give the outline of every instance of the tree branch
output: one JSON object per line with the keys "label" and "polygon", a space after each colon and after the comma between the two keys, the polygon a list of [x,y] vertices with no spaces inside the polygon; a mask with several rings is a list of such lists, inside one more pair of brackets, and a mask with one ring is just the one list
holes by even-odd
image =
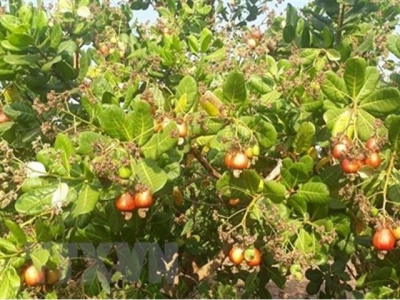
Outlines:
{"label": "tree branch", "polygon": [[214,177],[218,179],[220,179],[222,176],[219,172],[215,170],[209,162],[203,157],[199,151],[192,146],[191,147],[191,152],[204,168]]}

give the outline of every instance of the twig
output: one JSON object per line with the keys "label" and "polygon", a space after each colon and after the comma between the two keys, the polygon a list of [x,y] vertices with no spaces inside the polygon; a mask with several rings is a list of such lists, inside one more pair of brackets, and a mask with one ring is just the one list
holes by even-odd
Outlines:
{"label": "twig", "polygon": [[203,157],[199,151],[192,146],[191,147],[191,152],[200,163],[210,174],[211,175],[216,178],[219,179],[223,176],[222,175],[212,167],[210,163]]}

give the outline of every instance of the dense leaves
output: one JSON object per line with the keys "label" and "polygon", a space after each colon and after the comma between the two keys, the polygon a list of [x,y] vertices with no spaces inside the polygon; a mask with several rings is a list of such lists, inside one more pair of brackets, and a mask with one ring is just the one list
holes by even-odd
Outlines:
{"label": "dense leaves", "polygon": [[[394,1],[314,1],[302,8],[280,4],[283,15],[270,12],[271,2],[266,0],[214,1],[160,1],[134,0],[114,6],[97,0],[71,1],[59,0],[51,10],[14,1],[0,9],[0,196],[0,298],[234,298],[265,298],[275,296],[266,287],[271,280],[282,289],[288,277],[309,281],[305,293],[322,298],[399,298],[398,250],[392,238],[389,247],[372,247],[372,237],[383,228],[399,228],[399,219],[400,76],[399,72],[400,38],[396,30],[400,8]],[[31,265],[45,273],[45,282],[32,288],[20,275]],[[145,24],[136,20],[136,11],[153,8],[159,20]],[[229,251],[234,247],[245,250],[244,263],[228,261]],[[134,204],[122,210],[115,202],[123,194]],[[334,147],[347,142],[342,152],[332,155]],[[367,143],[372,136],[375,142],[374,148]],[[233,157],[241,157],[240,162],[232,163]]]}

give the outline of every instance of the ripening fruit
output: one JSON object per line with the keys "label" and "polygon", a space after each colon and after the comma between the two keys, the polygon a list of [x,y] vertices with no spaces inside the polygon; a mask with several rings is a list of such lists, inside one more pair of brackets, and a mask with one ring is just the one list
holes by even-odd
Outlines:
{"label": "ripening fruit", "polygon": [[384,250],[389,251],[393,249],[395,245],[396,240],[391,230],[387,228],[382,228],[384,229],[377,230],[374,235],[372,241],[375,248],[375,249],[380,251]]}
{"label": "ripening fruit", "polygon": [[10,121],[11,119],[5,115],[3,111],[0,110],[0,124],[3,123]]}
{"label": "ripening fruit", "polygon": [[253,38],[249,38],[246,42],[249,48],[250,47],[252,49],[256,48],[257,46],[257,41]]}
{"label": "ripening fruit", "polygon": [[395,228],[390,229],[392,230],[391,231],[396,240],[400,240],[400,226],[399,226]]}
{"label": "ripening fruit", "polygon": [[54,270],[48,269],[45,275],[45,281],[47,285],[53,285],[57,283],[60,277],[60,272],[58,270]]}
{"label": "ripening fruit", "polygon": [[244,250],[238,247],[234,247],[230,250],[229,254],[229,258],[231,262],[235,265],[239,265],[243,262],[244,258]]}
{"label": "ripening fruit", "polygon": [[397,227],[391,230],[393,235],[397,241],[398,240],[400,239],[400,226],[398,227]]}
{"label": "ripening fruit", "polygon": [[240,201],[240,199],[238,198],[233,198],[229,200],[229,205],[234,206],[238,205],[238,204]]}
{"label": "ripening fruit", "polygon": [[342,170],[346,173],[357,173],[358,170],[362,167],[363,163],[363,162],[359,160],[355,160],[349,159],[345,158],[347,159],[343,159],[341,163]]}
{"label": "ripening fruit", "polygon": [[381,163],[381,158],[379,152],[375,152],[371,153],[366,157],[365,162],[368,165],[374,168],[378,168]]}
{"label": "ripening fruit", "polygon": [[369,150],[374,151],[378,151],[380,150],[379,147],[377,138],[373,137],[369,138],[366,142],[365,147]]}
{"label": "ripening fruit", "polygon": [[258,145],[254,145],[252,149],[254,157],[255,156],[259,156],[260,154],[260,147]]}
{"label": "ripening fruit", "polygon": [[252,266],[256,266],[260,265],[261,259],[261,254],[259,250],[255,248],[250,248],[245,251],[245,255],[244,255],[247,265]]}
{"label": "ripening fruit", "polygon": [[147,208],[151,206],[153,202],[153,196],[150,190],[145,190],[140,192],[139,192],[134,195],[134,202],[136,207],[139,208]]}
{"label": "ripening fruit", "polygon": [[349,147],[350,146],[352,145],[352,141],[349,139],[347,135],[344,135],[341,139],[339,143],[341,143]]}
{"label": "ripening fruit", "polygon": [[244,153],[238,152],[233,154],[230,162],[228,166],[229,167],[236,170],[240,170],[248,168],[249,163],[249,159],[248,158]]}
{"label": "ripening fruit", "polygon": [[337,159],[341,158],[341,157],[347,153],[348,149],[346,145],[342,143],[339,143],[335,145],[332,152],[333,157],[335,157]]}
{"label": "ripening fruit", "polygon": [[130,168],[122,166],[123,167],[120,167],[118,171],[120,178],[124,179],[128,179],[131,176],[132,172]]}
{"label": "ripening fruit", "polygon": [[262,36],[262,33],[260,29],[256,28],[255,28],[251,31],[250,35],[251,33],[252,38],[257,39],[255,40],[260,40]]}
{"label": "ripening fruit", "polygon": [[179,133],[179,137],[184,138],[187,136],[187,125],[184,123],[181,124],[177,123],[177,125]]}
{"label": "ripening fruit", "polygon": [[116,209],[123,212],[128,212],[133,211],[136,207],[135,203],[134,198],[129,192],[127,192],[123,194],[116,199],[115,204]]}
{"label": "ripening fruit", "polygon": [[25,270],[23,274],[23,276],[25,283],[29,286],[33,286],[41,284],[45,283],[44,282],[45,275],[43,270],[39,271],[36,269],[34,265],[29,265]]}
{"label": "ripening fruit", "polygon": [[99,47],[99,51],[105,56],[109,55],[110,53],[110,48],[107,46],[109,45],[107,45],[103,43],[103,45],[102,43]]}
{"label": "ripening fruit", "polygon": [[245,155],[249,158],[251,159],[253,156],[253,150],[250,146],[250,148],[247,148],[245,152]]}

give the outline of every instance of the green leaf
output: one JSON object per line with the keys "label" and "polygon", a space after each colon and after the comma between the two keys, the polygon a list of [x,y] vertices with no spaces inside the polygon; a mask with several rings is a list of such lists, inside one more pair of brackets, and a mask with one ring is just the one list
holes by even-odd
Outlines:
{"label": "green leaf", "polygon": [[243,73],[237,72],[238,71],[233,71],[228,74],[223,86],[223,101],[229,104],[234,104],[237,106],[242,106],[245,102],[247,98],[245,81]]}
{"label": "green leaf", "polygon": [[18,246],[20,247],[25,245],[27,241],[27,238],[25,233],[19,225],[13,221],[9,219],[6,219],[5,222],[6,225],[11,232],[16,241]]}
{"label": "green leaf", "polygon": [[143,145],[150,139],[154,132],[154,121],[150,104],[144,101],[138,101],[133,104],[133,112],[128,115],[128,119],[132,120],[133,128],[133,136],[136,143],[141,146]]}
{"label": "green leaf", "polygon": [[272,124],[267,122],[260,117],[262,116],[245,116],[240,118],[255,134],[261,146],[265,147],[266,148],[270,148],[275,145],[275,144],[277,137],[277,133],[275,128]]}
{"label": "green leaf", "polygon": [[131,141],[134,137],[134,121],[132,118],[128,118],[122,108],[112,105],[102,111],[99,116],[101,126],[105,133],[109,135],[114,138],[118,138],[127,141]]}
{"label": "green leaf", "polygon": [[37,270],[42,270],[42,269],[46,264],[50,257],[50,254],[48,250],[44,249],[38,249],[31,252],[30,251],[29,256],[33,263],[33,264]]}
{"label": "green leaf", "polygon": [[27,123],[31,123],[37,120],[37,115],[35,111],[33,110],[32,106],[27,103],[11,103],[11,104],[3,106],[2,109],[5,114],[13,119],[15,119],[20,122]]}
{"label": "green leaf", "polygon": [[62,163],[66,170],[67,170],[68,174],[70,174],[71,168],[70,161],[69,163],[69,159],[74,153],[75,155],[75,150],[72,142],[68,136],[62,133],[58,133],[58,134],[55,141],[54,148],[57,150],[61,150],[61,157]]}
{"label": "green leaf", "polygon": [[284,185],[280,183],[273,181],[266,181],[264,185],[264,193],[267,198],[276,203],[280,203],[285,199],[286,195],[286,189]]}
{"label": "green leaf", "polygon": [[400,116],[393,116],[390,124],[388,138],[391,144],[396,150],[400,149]]}
{"label": "green leaf", "polygon": [[309,122],[305,122],[300,125],[300,126],[297,132],[294,145],[294,149],[296,153],[300,154],[306,152],[313,144],[314,146],[315,132],[315,127],[313,123]]}
{"label": "green leaf", "polygon": [[326,52],[326,54],[329,60],[332,61],[339,61],[341,57],[340,53],[337,50],[333,49],[328,49]]}
{"label": "green leaf", "polygon": [[352,99],[357,99],[357,97],[364,84],[366,72],[366,61],[362,58],[352,58],[347,60],[345,69],[344,74],[344,80],[346,84],[349,93]]}
{"label": "green leaf", "polygon": [[54,65],[55,71],[60,75],[66,80],[71,80],[75,79],[78,75],[78,73],[70,64],[65,61],[61,61],[55,64]]}
{"label": "green leaf", "polygon": [[140,182],[144,184],[154,193],[163,188],[166,183],[168,179],[167,174],[153,161],[149,159],[144,159],[134,166],[134,170]]}
{"label": "green leaf", "polygon": [[344,80],[337,75],[337,74],[332,71],[328,71],[325,75],[325,79],[321,87],[321,88],[324,93],[329,99],[330,100],[335,103],[347,103],[348,101],[348,94],[346,86]]}
{"label": "green leaf", "polygon": [[77,50],[77,46],[75,42],[71,40],[67,40],[60,43],[57,50],[57,54],[61,54],[65,53],[71,55],[71,56],[74,55],[75,51]]}
{"label": "green leaf", "polygon": [[62,59],[62,57],[60,55],[55,57],[54,58],[46,63],[42,66],[41,71],[45,73],[50,71],[53,65],[61,61]]}
{"label": "green leaf", "polygon": [[39,188],[30,192],[26,193],[22,195],[16,200],[15,207],[16,211],[22,214],[31,215],[36,215],[41,213],[47,208],[48,210],[51,206],[51,200],[54,193],[58,186],[47,187]]}
{"label": "green leaf", "polygon": [[365,80],[364,84],[357,97],[356,102],[360,102],[372,94],[375,90],[378,83],[380,77],[380,73],[378,69],[375,67],[367,67],[366,69],[365,76]]}
{"label": "green leaf", "polygon": [[199,43],[197,39],[194,35],[190,34],[192,35],[189,35],[188,40],[188,44],[189,46],[191,51],[195,53],[198,53],[199,49],[198,43],[199,45]]}
{"label": "green leaf", "polygon": [[300,187],[298,194],[302,196],[307,202],[312,203],[321,204],[325,204],[329,201],[330,197],[329,189],[328,188],[324,183],[318,182],[308,182]]}
{"label": "green leaf", "polygon": [[362,109],[358,109],[358,115],[356,120],[356,124],[358,135],[359,138],[364,141],[366,140],[374,134],[375,118],[370,114],[366,111]]}
{"label": "green leaf", "polygon": [[11,32],[15,32],[16,31],[20,28],[21,22],[18,18],[14,16],[9,14],[4,14],[6,15],[2,15],[0,19],[0,24],[7,30]]}
{"label": "green leaf", "polygon": [[286,43],[288,43],[292,42],[296,35],[296,33],[295,28],[291,25],[286,25],[283,30],[283,38]]}
{"label": "green leaf", "polygon": [[12,45],[21,49],[24,49],[34,45],[34,39],[29,35],[21,33],[14,33],[8,36],[8,40],[10,43]]}
{"label": "green leaf", "polygon": [[321,51],[320,49],[306,48],[307,49],[302,49],[300,53],[300,57],[302,58],[304,64],[307,65],[308,65],[314,62],[319,55]]}
{"label": "green leaf", "polygon": [[200,36],[200,49],[202,53],[207,52],[211,45],[213,36],[212,32],[207,28],[204,28],[201,33]]}
{"label": "green leaf", "polygon": [[20,287],[21,281],[19,274],[17,272],[14,267],[10,266],[7,267],[0,272],[0,299],[17,299],[18,293]]}
{"label": "green leaf", "polygon": [[176,90],[176,98],[179,99],[185,95],[186,95],[186,105],[183,107],[177,107],[178,111],[181,112],[188,112],[194,105],[195,107],[198,97],[198,92],[197,83],[195,79],[193,77],[189,76],[185,76],[180,82]]}
{"label": "green leaf", "polygon": [[[161,132],[154,134],[146,144],[141,148],[146,158],[148,158],[156,160],[159,156],[172,148],[177,145],[178,139],[178,134],[177,136],[178,131],[176,123],[172,120]],[[173,134],[174,131],[177,134]]]}
{"label": "green leaf", "polygon": [[298,233],[297,238],[294,244],[295,248],[299,250],[304,253],[310,253],[308,252],[314,253],[319,247],[319,243],[314,234],[309,234],[306,230],[302,229],[300,229]]}
{"label": "green leaf", "polygon": [[93,146],[94,142],[105,140],[105,137],[100,134],[101,133],[91,132],[82,132],[79,134],[78,145],[79,143],[79,148],[77,149],[77,153],[84,155],[89,155],[93,154]]}
{"label": "green leaf", "polygon": [[38,54],[15,55],[10,54],[3,56],[3,60],[7,63],[11,65],[25,65],[33,67],[37,67],[36,63],[38,62],[40,57],[39,56]]}
{"label": "green leaf", "polygon": [[346,109],[332,108],[334,109],[329,109],[324,115],[323,117],[327,125],[328,129],[332,130],[332,136],[336,136],[339,133],[343,133],[345,130],[348,135],[352,135],[353,129],[354,131],[354,124],[352,124],[352,119],[353,115],[351,111]]}
{"label": "green leaf", "polygon": [[263,184],[263,180],[258,173],[254,170],[245,170],[240,174],[239,179],[233,176],[232,172],[225,172],[221,178],[217,181],[216,186],[219,191],[224,195],[228,197],[237,198],[245,197],[257,193],[259,188]]}
{"label": "green leaf", "polygon": [[387,46],[389,51],[390,51],[398,58],[400,58],[400,35],[390,35],[388,38]]}
{"label": "green leaf", "polygon": [[383,88],[371,94],[362,101],[359,106],[361,108],[372,114],[374,116],[380,117],[384,117],[389,114],[394,112],[400,108],[400,93],[398,89],[392,88]]}
{"label": "green leaf", "polygon": [[307,212],[307,203],[305,199],[305,198],[298,194],[295,194],[293,195],[287,199],[287,205],[292,208],[298,213],[302,216]]}
{"label": "green leaf", "polygon": [[72,217],[76,218],[78,216],[82,214],[85,214],[90,212],[93,211],[100,197],[100,192],[97,191],[93,189],[90,185],[85,183],[79,192],[78,197],[74,203],[72,210]]}
{"label": "green leaf", "polygon": [[50,38],[50,47],[57,50],[62,40],[62,29],[60,24],[55,24],[52,28]]}
{"label": "green leaf", "polygon": [[11,254],[19,253],[18,252],[18,250],[15,244],[8,240],[4,238],[0,237],[0,253]]}

